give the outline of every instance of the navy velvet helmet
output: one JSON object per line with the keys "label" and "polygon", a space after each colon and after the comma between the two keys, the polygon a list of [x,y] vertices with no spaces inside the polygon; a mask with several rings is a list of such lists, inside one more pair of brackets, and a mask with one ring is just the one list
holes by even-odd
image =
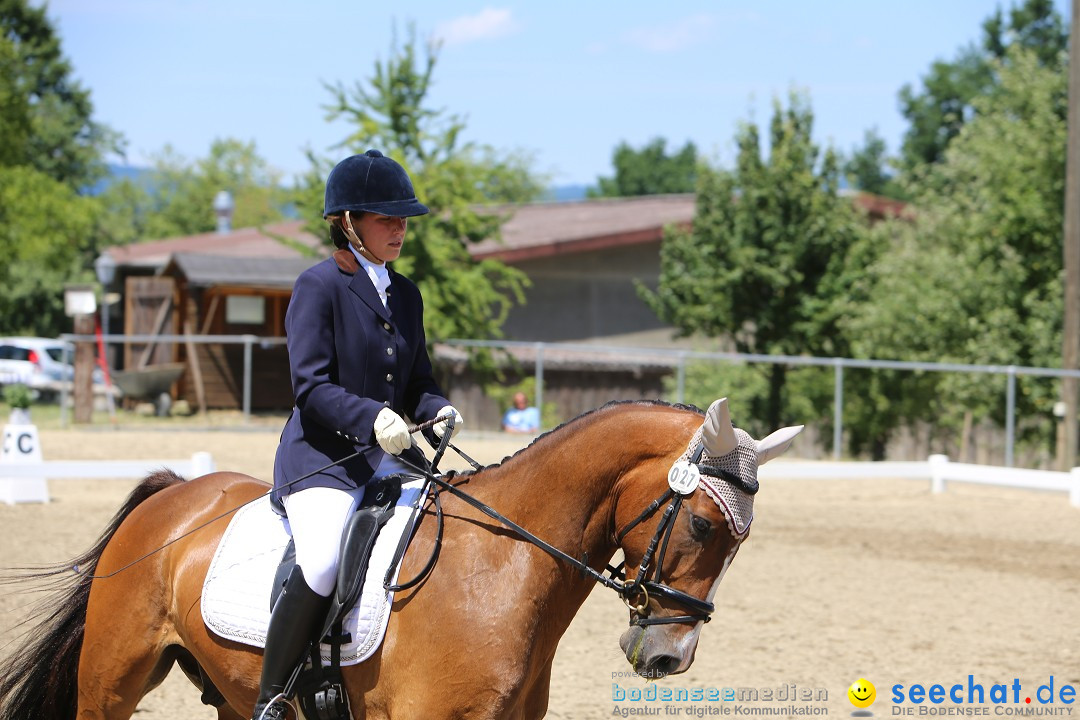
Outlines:
{"label": "navy velvet helmet", "polygon": [[410,217],[427,214],[430,210],[418,201],[408,174],[400,164],[376,150],[369,150],[365,153],[349,157],[337,164],[330,173],[326,183],[324,205],[324,217],[344,212],[366,212],[395,217]]}

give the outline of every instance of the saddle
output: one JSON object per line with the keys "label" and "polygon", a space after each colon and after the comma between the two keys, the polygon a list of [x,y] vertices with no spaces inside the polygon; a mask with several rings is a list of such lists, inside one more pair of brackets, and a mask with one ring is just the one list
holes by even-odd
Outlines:
{"label": "saddle", "polygon": [[[342,631],[342,623],[346,615],[360,598],[371,552],[380,530],[393,515],[403,483],[423,476],[400,473],[369,481],[362,503],[348,521],[341,540],[340,562],[335,590],[317,642],[313,642],[294,686],[295,693],[306,718],[310,720],[350,720],[351,716],[341,674],[341,646],[351,642],[351,635]],[[290,539],[276,572],[270,602],[272,608],[295,564],[295,543]],[[393,564],[397,564],[411,534],[409,528],[398,547]],[[331,646],[330,661],[324,665],[319,650],[320,642]]]}

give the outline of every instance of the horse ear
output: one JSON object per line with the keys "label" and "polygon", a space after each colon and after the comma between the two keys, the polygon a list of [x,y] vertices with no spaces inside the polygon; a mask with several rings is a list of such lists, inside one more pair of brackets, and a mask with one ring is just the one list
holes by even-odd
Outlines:
{"label": "horse ear", "polygon": [[803,425],[782,428],[775,431],[762,440],[757,441],[758,465],[762,465],[770,460],[783,454],[789,447],[797,435],[804,429]]}
{"label": "horse ear", "polygon": [[716,456],[724,455],[736,449],[738,443],[730,417],[727,398],[722,398],[712,403],[708,410],[703,425],[702,439],[705,447],[711,455]]}

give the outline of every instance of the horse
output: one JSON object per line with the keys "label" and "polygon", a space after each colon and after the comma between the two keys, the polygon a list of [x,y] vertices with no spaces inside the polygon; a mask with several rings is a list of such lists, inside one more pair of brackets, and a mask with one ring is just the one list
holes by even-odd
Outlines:
{"label": "horse", "polygon": [[[343,668],[346,691],[354,718],[540,718],[546,713],[553,658],[559,641],[597,580],[619,591],[630,608],[630,624],[618,642],[634,672],[653,678],[688,670],[717,588],[747,532],[758,465],[785,451],[802,426],[780,429],[759,442],[732,426],[724,399],[702,410],[654,401],[611,402],[538,437],[529,446],[495,465],[442,479],[453,492],[442,492],[443,533],[438,561],[421,583],[395,595],[386,636],[378,653],[362,663]],[[63,584],[45,606],[47,618],[0,666],[0,720],[128,720],[144,695],[160,684],[175,663],[207,695],[217,697],[218,720],[245,720],[256,700],[261,651],[211,634],[200,616],[202,582],[232,510],[266,493],[266,483],[238,473],[217,472],[188,481],[162,470],[138,484],[93,548],[72,562],[41,569],[36,578]],[[402,579],[420,573],[438,541],[430,498],[400,570]],[[626,571],[607,565],[621,549]],[[742,519],[733,518],[730,506],[743,503]]]}

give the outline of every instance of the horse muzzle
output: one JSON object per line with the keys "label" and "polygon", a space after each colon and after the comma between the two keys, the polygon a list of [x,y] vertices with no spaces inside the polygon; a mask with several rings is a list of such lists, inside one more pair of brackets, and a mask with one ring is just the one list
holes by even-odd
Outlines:
{"label": "horse muzzle", "polygon": [[672,633],[653,628],[631,625],[620,637],[620,647],[636,673],[648,679],[658,679],[668,675],[681,673],[688,669],[693,655],[692,650],[689,658],[683,657],[684,651],[679,646],[683,644],[671,637]]}

